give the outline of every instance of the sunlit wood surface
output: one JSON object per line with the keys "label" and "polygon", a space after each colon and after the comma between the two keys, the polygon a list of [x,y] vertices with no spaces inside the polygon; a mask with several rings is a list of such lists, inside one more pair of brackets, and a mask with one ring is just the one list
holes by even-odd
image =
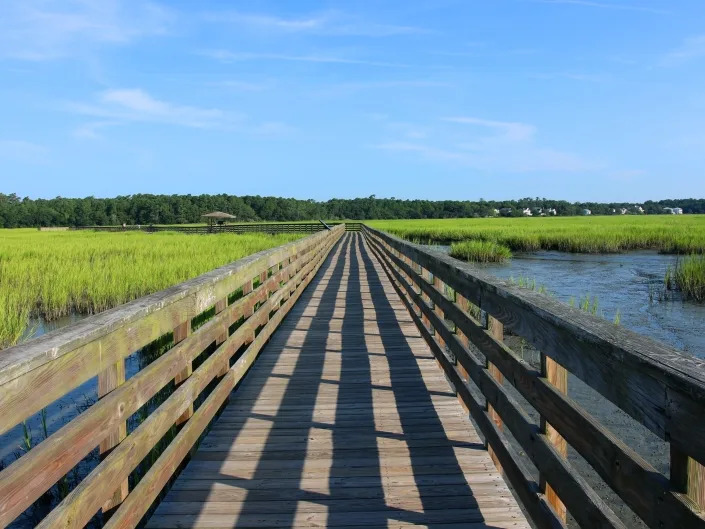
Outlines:
{"label": "sunlit wood surface", "polygon": [[218,528],[249,527],[380,527],[507,528],[530,527],[495,467],[385,273],[359,233],[347,233],[336,246],[312,283],[280,326],[246,378],[148,523],[151,528],[191,527]]}

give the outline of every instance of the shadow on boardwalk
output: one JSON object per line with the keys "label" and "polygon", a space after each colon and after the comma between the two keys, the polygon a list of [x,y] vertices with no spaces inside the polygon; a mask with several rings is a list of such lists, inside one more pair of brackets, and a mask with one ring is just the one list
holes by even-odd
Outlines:
{"label": "shadow on boardwalk", "polygon": [[337,243],[321,270],[273,337],[203,443],[149,522],[147,527],[385,527],[428,526],[484,528],[528,527],[509,491],[496,470],[384,272],[360,234],[347,234]]}

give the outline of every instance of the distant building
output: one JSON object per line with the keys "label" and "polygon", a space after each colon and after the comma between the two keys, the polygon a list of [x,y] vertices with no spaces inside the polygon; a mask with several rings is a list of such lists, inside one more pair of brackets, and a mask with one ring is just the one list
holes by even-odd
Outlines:
{"label": "distant building", "polygon": [[644,211],[643,207],[639,205],[635,205],[634,208],[634,210],[638,213],[643,214],[644,212]]}
{"label": "distant building", "polygon": [[622,216],[623,215],[627,214],[628,211],[627,208],[619,208],[619,212]]}
{"label": "distant building", "polygon": [[494,216],[495,215],[499,215],[500,214],[500,210],[495,208],[496,209],[493,209]]}
{"label": "distant building", "polygon": [[683,214],[683,212],[682,208],[678,207],[674,207],[676,208],[673,208],[674,212],[674,214]]}
{"label": "distant building", "polygon": [[587,209],[583,209],[582,211],[582,215],[587,216],[592,215],[591,210]]}
{"label": "distant building", "polygon": [[502,208],[500,209],[499,210],[499,214],[503,216],[510,216],[512,212],[512,208]]}
{"label": "distant building", "polygon": [[546,208],[545,214],[550,216],[553,215],[553,216],[557,215],[557,212],[555,208],[548,208],[547,210]]}
{"label": "distant building", "polygon": [[532,216],[532,213],[530,208],[524,208],[522,211],[522,215],[525,216]]}
{"label": "distant building", "polygon": [[670,208],[672,207],[664,207],[663,209],[664,213],[669,214],[674,214],[678,215],[679,214],[683,214],[683,212],[682,208],[676,207]]}

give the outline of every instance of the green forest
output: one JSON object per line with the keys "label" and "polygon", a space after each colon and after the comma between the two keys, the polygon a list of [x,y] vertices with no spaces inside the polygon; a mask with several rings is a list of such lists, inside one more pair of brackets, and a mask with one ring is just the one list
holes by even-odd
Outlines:
{"label": "green forest", "polygon": [[[202,222],[201,214],[212,211],[222,211],[235,215],[238,221],[294,221],[324,219],[334,220],[345,219],[427,219],[484,217],[493,215],[496,209],[511,208],[511,215],[520,215],[523,209],[555,209],[558,216],[580,215],[583,209],[590,209],[593,215],[619,214],[620,208],[626,208],[631,213],[637,213],[633,203],[574,203],[537,197],[502,201],[482,200],[472,201],[450,200],[435,201],[427,200],[405,200],[394,198],[377,198],[373,195],[366,198],[336,199],[321,201],[276,197],[219,195],[162,195],[140,194],[110,198],[73,198],[33,199],[0,193],[0,227],[77,226],[134,224],[177,224]],[[686,214],[705,213],[705,199],[672,199],[640,203],[645,214],[662,214],[664,207],[681,207]]]}

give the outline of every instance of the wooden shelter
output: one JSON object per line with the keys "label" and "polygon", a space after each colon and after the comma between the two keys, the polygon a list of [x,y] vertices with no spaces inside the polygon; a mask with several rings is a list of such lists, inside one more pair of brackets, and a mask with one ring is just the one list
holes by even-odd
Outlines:
{"label": "wooden shelter", "polygon": [[225,224],[226,220],[231,219],[237,219],[234,215],[218,211],[213,212],[202,215],[202,217],[207,219],[210,226],[216,225],[221,225]]}

